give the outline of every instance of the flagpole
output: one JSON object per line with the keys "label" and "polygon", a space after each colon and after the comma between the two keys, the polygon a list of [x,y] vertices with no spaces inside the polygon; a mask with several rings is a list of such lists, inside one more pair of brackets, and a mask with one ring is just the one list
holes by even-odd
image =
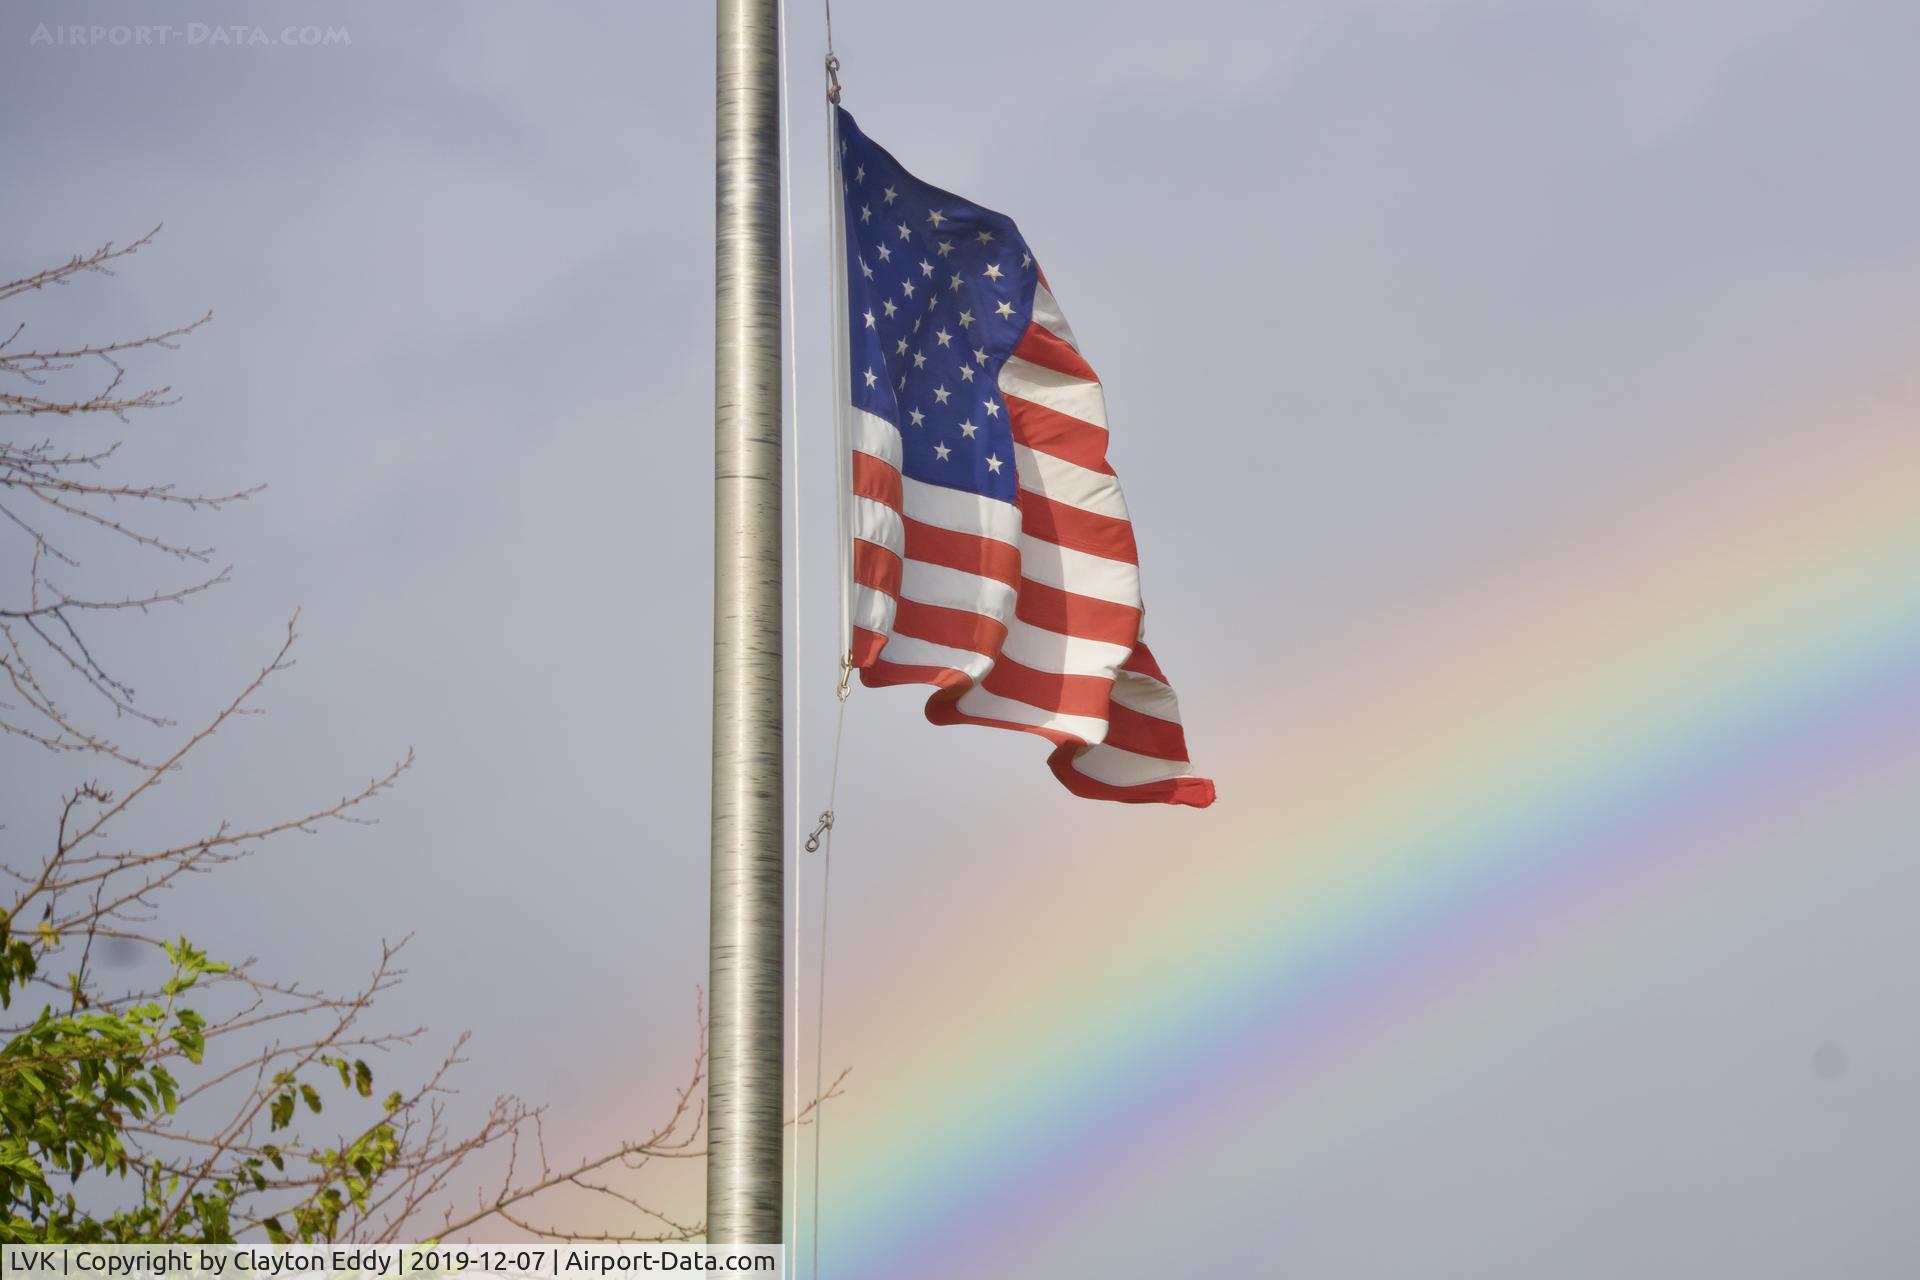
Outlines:
{"label": "flagpole", "polygon": [[782,1242],[783,909],[782,600],[779,176],[776,0],[717,0],[715,383],[715,535],[710,922],[710,1071],[708,1093],[707,1239],[723,1244]]}

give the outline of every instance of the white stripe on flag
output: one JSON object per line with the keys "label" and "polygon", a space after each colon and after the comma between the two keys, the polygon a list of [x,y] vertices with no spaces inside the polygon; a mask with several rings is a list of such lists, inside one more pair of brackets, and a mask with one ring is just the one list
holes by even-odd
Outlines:
{"label": "white stripe on flag", "polygon": [[864,540],[884,547],[899,555],[903,554],[905,543],[905,533],[900,514],[879,501],[856,495],[853,505],[853,534],[856,539]]}
{"label": "white stripe on flag", "polygon": [[1004,622],[1013,617],[1016,589],[1000,580],[907,558],[903,564],[901,597],[918,603],[976,613]]}
{"label": "white stripe on flag", "polygon": [[1071,636],[1040,628],[1016,618],[1010,623],[1003,649],[1004,656],[1021,665],[1047,673],[1104,676],[1111,676],[1130,654],[1130,648],[1096,640]]}
{"label": "white stripe on flag", "polygon": [[1119,520],[1128,520],[1127,508],[1117,480],[1114,476],[1088,469],[1056,457],[1015,444],[1016,471],[1021,488],[1054,501]]}
{"label": "white stripe on flag", "polygon": [[1023,538],[1021,549],[1021,572],[1026,577],[1071,593],[1135,607],[1140,603],[1139,571],[1136,565],[1093,555],[1034,538]]}
{"label": "white stripe on flag", "polygon": [[982,718],[1000,720],[1072,735],[1088,741],[1098,741],[1104,738],[1107,728],[1106,720],[1059,713],[1021,701],[993,694],[976,686],[958,699],[955,705],[960,712]]}
{"label": "white stripe on flag", "polygon": [[1121,671],[1116,681],[1112,696],[1113,701],[1134,711],[1177,724],[1181,723],[1177,701],[1172,690],[1162,682],[1135,672]]}
{"label": "white stripe on flag", "polygon": [[904,665],[948,668],[962,672],[977,681],[993,666],[993,658],[968,650],[959,649],[895,633],[888,641],[880,655],[883,660]]}
{"label": "white stripe on flag", "polygon": [[1018,545],[1021,523],[1018,507],[1004,501],[903,477],[903,509],[910,518],[944,529],[988,538],[1014,545]]}
{"label": "white stripe on flag", "polygon": [[1105,429],[1106,423],[1102,385],[1049,369],[1016,356],[1008,358],[998,378],[1003,393],[1053,409],[1081,421]]}
{"label": "white stripe on flag", "polygon": [[898,470],[902,464],[902,447],[899,431],[889,422],[865,410],[855,409],[851,416],[851,437],[853,449],[884,460]]}
{"label": "white stripe on flag", "polygon": [[1116,787],[1132,786],[1190,775],[1193,767],[1188,762],[1173,762],[1128,751],[1101,743],[1076,756],[1072,763],[1076,770],[1097,781]]}
{"label": "white stripe on flag", "polygon": [[853,625],[885,636],[891,633],[897,610],[897,603],[894,597],[863,584],[855,583],[851,605],[851,620]]}
{"label": "white stripe on flag", "polygon": [[1047,287],[1043,284],[1036,286],[1033,304],[1032,316],[1034,321],[1078,350],[1078,344],[1056,300]]}

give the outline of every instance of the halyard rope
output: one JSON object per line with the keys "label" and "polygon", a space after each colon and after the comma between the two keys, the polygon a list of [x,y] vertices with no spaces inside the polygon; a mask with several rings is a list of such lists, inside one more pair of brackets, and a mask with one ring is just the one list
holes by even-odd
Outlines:
{"label": "halyard rope", "polygon": [[[799,457],[799,374],[796,290],[794,276],[788,78],[787,15],[785,0],[778,0],[777,19],[780,65],[781,166],[780,179],[784,238],[788,340],[787,383],[790,399],[788,439],[791,499],[795,626],[793,662],[796,675],[802,670],[804,630],[799,624],[803,590],[803,559],[799,552],[802,526]],[[793,1242],[799,1215],[798,1155],[799,1073],[799,1033],[802,884],[797,856],[791,879],[793,934],[791,947],[793,1027],[789,1035],[793,1065],[790,1111],[795,1125],[788,1149],[788,1184],[792,1189],[792,1226],[783,1234]],[[803,751],[794,750],[792,831],[799,832],[803,776]],[[796,679],[793,736],[796,747],[803,742],[802,700]]]}
{"label": "halyard rope", "polygon": [[[835,395],[834,432],[840,613],[836,724],[827,809],[802,843],[805,852],[821,854],[822,870],[815,1027],[811,1241],[810,1275],[819,1276],[821,1135],[823,1116],[825,1004],[831,856],[839,769],[851,679],[850,500],[845,412],[850,399],[841,384],[846,364],[843,283],[835,262],[841,240],[837,119],[832,108],[839,102],[838,61],[833,52],[831,4],[826,0],[826,41],[829,231],[828,271],[833,314],[830,325]],[[781,199],[786,267],[790,471],[794,608],[793,669],[795,673],[792,831],[799,842],[804,785],[805,703],[804,623],[806,614],[802,545],[800,392],[797,291],[794,270],[788,27],[787,0],[777,0],[781,93]],[[787,1236],[796,1279],[801,1195],[799,1182],[802,928],[802,866],[796,853],[792,877],[792,1079],[790,1113],[795,1126],[787,1148],[792,1219]]]}
{"label": "halyard rope", "polygon": [[821,1179],[820,1172],[824,1103],[821,1093],[824,1079],[824,1035],[827,962],[828,913],[833,829],[841,746],[844,731],[847,687],[843,681],[837,694],[838,706],[833,762],[830,778],[828,809],[823,813],[820,831],[822,866],[820,929],[816,1009],[814,1129],[812,1185],[813,1191],[810,1274],[817,1280],[819,1269]]}
{"label": "halyard rope", "polygon": [[826,13],[828,54],[825,61],[827,162],[826,183],[829,245],[826,258],[831,300],[829,327],[833,362],[836,529],[839,606],[837,709],[828,803],[810,843],[819,840],[822,866],[815,1037],[811,1241],[809,1274],[817,1280],[820,1270],[821,1157],[824,1125],[824,1045],[832,846],[836,815],[838,779],[851,674],[851,535],[850,446],[847,419],[852,399],[846,384],[848,365],[844,267],[839,263],[844,244],[839,167],[840,156],[836,108],[840,95],[837,57],[833,54],[830,1]]}

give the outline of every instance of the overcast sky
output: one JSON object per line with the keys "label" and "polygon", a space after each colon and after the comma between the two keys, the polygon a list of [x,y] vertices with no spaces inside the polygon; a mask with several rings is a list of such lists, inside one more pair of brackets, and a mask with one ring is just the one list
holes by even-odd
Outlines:
{"label": "overcast sky", "polygon": [[[856,697],[841,795],[851,823],[835,888],[837,1060],[856,1068],[828,1178],[862,1179],[858,1139],[941,1103],[911,1094],[900,1038],[958,1060],[993,1028],[929,1015],[887,983],[885,946],[946,892],[978,906],[965,928],[1011,972],[1058,972],[1045,938],[998,936],[983,881],[1094,863],[1093,876],[1216,876],[1206,854],[1293,807],[1276,758],[1338,733],[1355,647],[1444,674],[1449,655],[1402,629],[1421,603],[1504,598],[1517,612],[1566,581],[1536,553],[1632,540],[1645,513],[1764,454],[1776,475],[1900,445],[1920,316],[1919,9],[1894,0],[1507,3],[1463,0],[930,5],[844,0],[834,7],[848,108],[919,176],[1018,218],[1106,386],[1161,659],[1181,689],[1195,759],[1221,783],[1221,827],[1071,801],[1025,738],[928,726],[908,689]],[[166,224],[156,244],[118,272],[11,311],[51,337],[132,333],[215,311],[215,323],[149,369],[184,402],[129,429],[128,473],[264,493],[202,525],[235,568],[231,585],[110,639],[153,709],[187,721],[224,699],[301,609],[300,665],[271,690],[269,716],[222,741],[153,808],[155,832],[332,799],[413,746],[420,763],[367,829],[334,831],[179,895],[178,920],[216,949],[336,983],[361,972],[381,938],[416,935],[393,1020],[476,1031],[466,1088],[554,1102],[556,1141],[573,1150],[657,1114],[690,1049],[694,990],[705,974],[711,372],[712,16],[700,5],[26,3],[0,14],[0,277]],[[1297,1237],[1299,1275],[1732,1275],[1906,1275],[1917,1243],[1884,1188],[1912,1184],[1916,847],[1920,814],[1851,838],[1920,762],[1914,723],[1900,721],[1872,756],[1883,786],[1807,799],[1778,866],[1834,865],[1830,888],[1741,915],[1738,862],[1713,862],[1728,882],[1590,936],[1664,927],[1716,939],[1607,990],[1580,1045],[1508,1027],[1479,1063],[1400,1103],[1390,1130],[1358,1118],[1326,1140],[1339,1159],[1193,1192],[1222,1163],[1175,1145],[1138,1150],[1139,1176],[1062,1219],[1073,1232],[1129,1235],[1102,1275],[1164,1276],[1189,1241],[1260,1274],[1248,1221]],[[833,606],[819,13],[795,12],[794,196],[801,396],[805,811],[822,808]],[[1693,1211],[1635,1227],[1606,1198],[1660,1155],[1614,1143],[1624,1125],[1685,1133]],[[8,858],[42,837],[71,764],[0,743]],[[1787,1086],[1702,1111],[1720,1063],[1770,1036]],[[1753,1170],[1844,1088],[1855,1124],[1812,1139],[1827,1163],[1756,1182]],[[189,23],[339,27],[347,43],[239,48],[189,36]],[[78,24],[169,24],[166,46],[35,39]],[[1571,1150],[1592,1177],[1528,1203],[1532,1153]],[[990,1272],[1034,1276],[1068,1256],[1052,1238]],[[844,1199],[827,1213],[828,1251],[866,1229]],[[1894,556],[1888,590],[1912,590],[1920,565]],[[1588,1071],[1577,1108],[1549,1080]],[[1740,509],[1734,478],[1703,509]],[[1646,1045],[1689,1046],[1651,1065]]]}

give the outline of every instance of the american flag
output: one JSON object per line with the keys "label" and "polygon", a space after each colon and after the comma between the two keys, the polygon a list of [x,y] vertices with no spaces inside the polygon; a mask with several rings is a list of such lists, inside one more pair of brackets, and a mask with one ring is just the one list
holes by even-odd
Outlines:
{"label": "american flag", "polygon": [[916,179],[837,108],[846,237],[852,445],[852,662],[868,686],[936,685],[925,712],[935,724],[983,724],[1035,733],[1055,743],[1049,765],[1069,791],[1090,798],[1207,806],[1214,798],[1213,782],[1193,775],[1174,692],[1144,641],[1137,550],[1119,482],[1108,463],[1104,394],[1013,220]]}

